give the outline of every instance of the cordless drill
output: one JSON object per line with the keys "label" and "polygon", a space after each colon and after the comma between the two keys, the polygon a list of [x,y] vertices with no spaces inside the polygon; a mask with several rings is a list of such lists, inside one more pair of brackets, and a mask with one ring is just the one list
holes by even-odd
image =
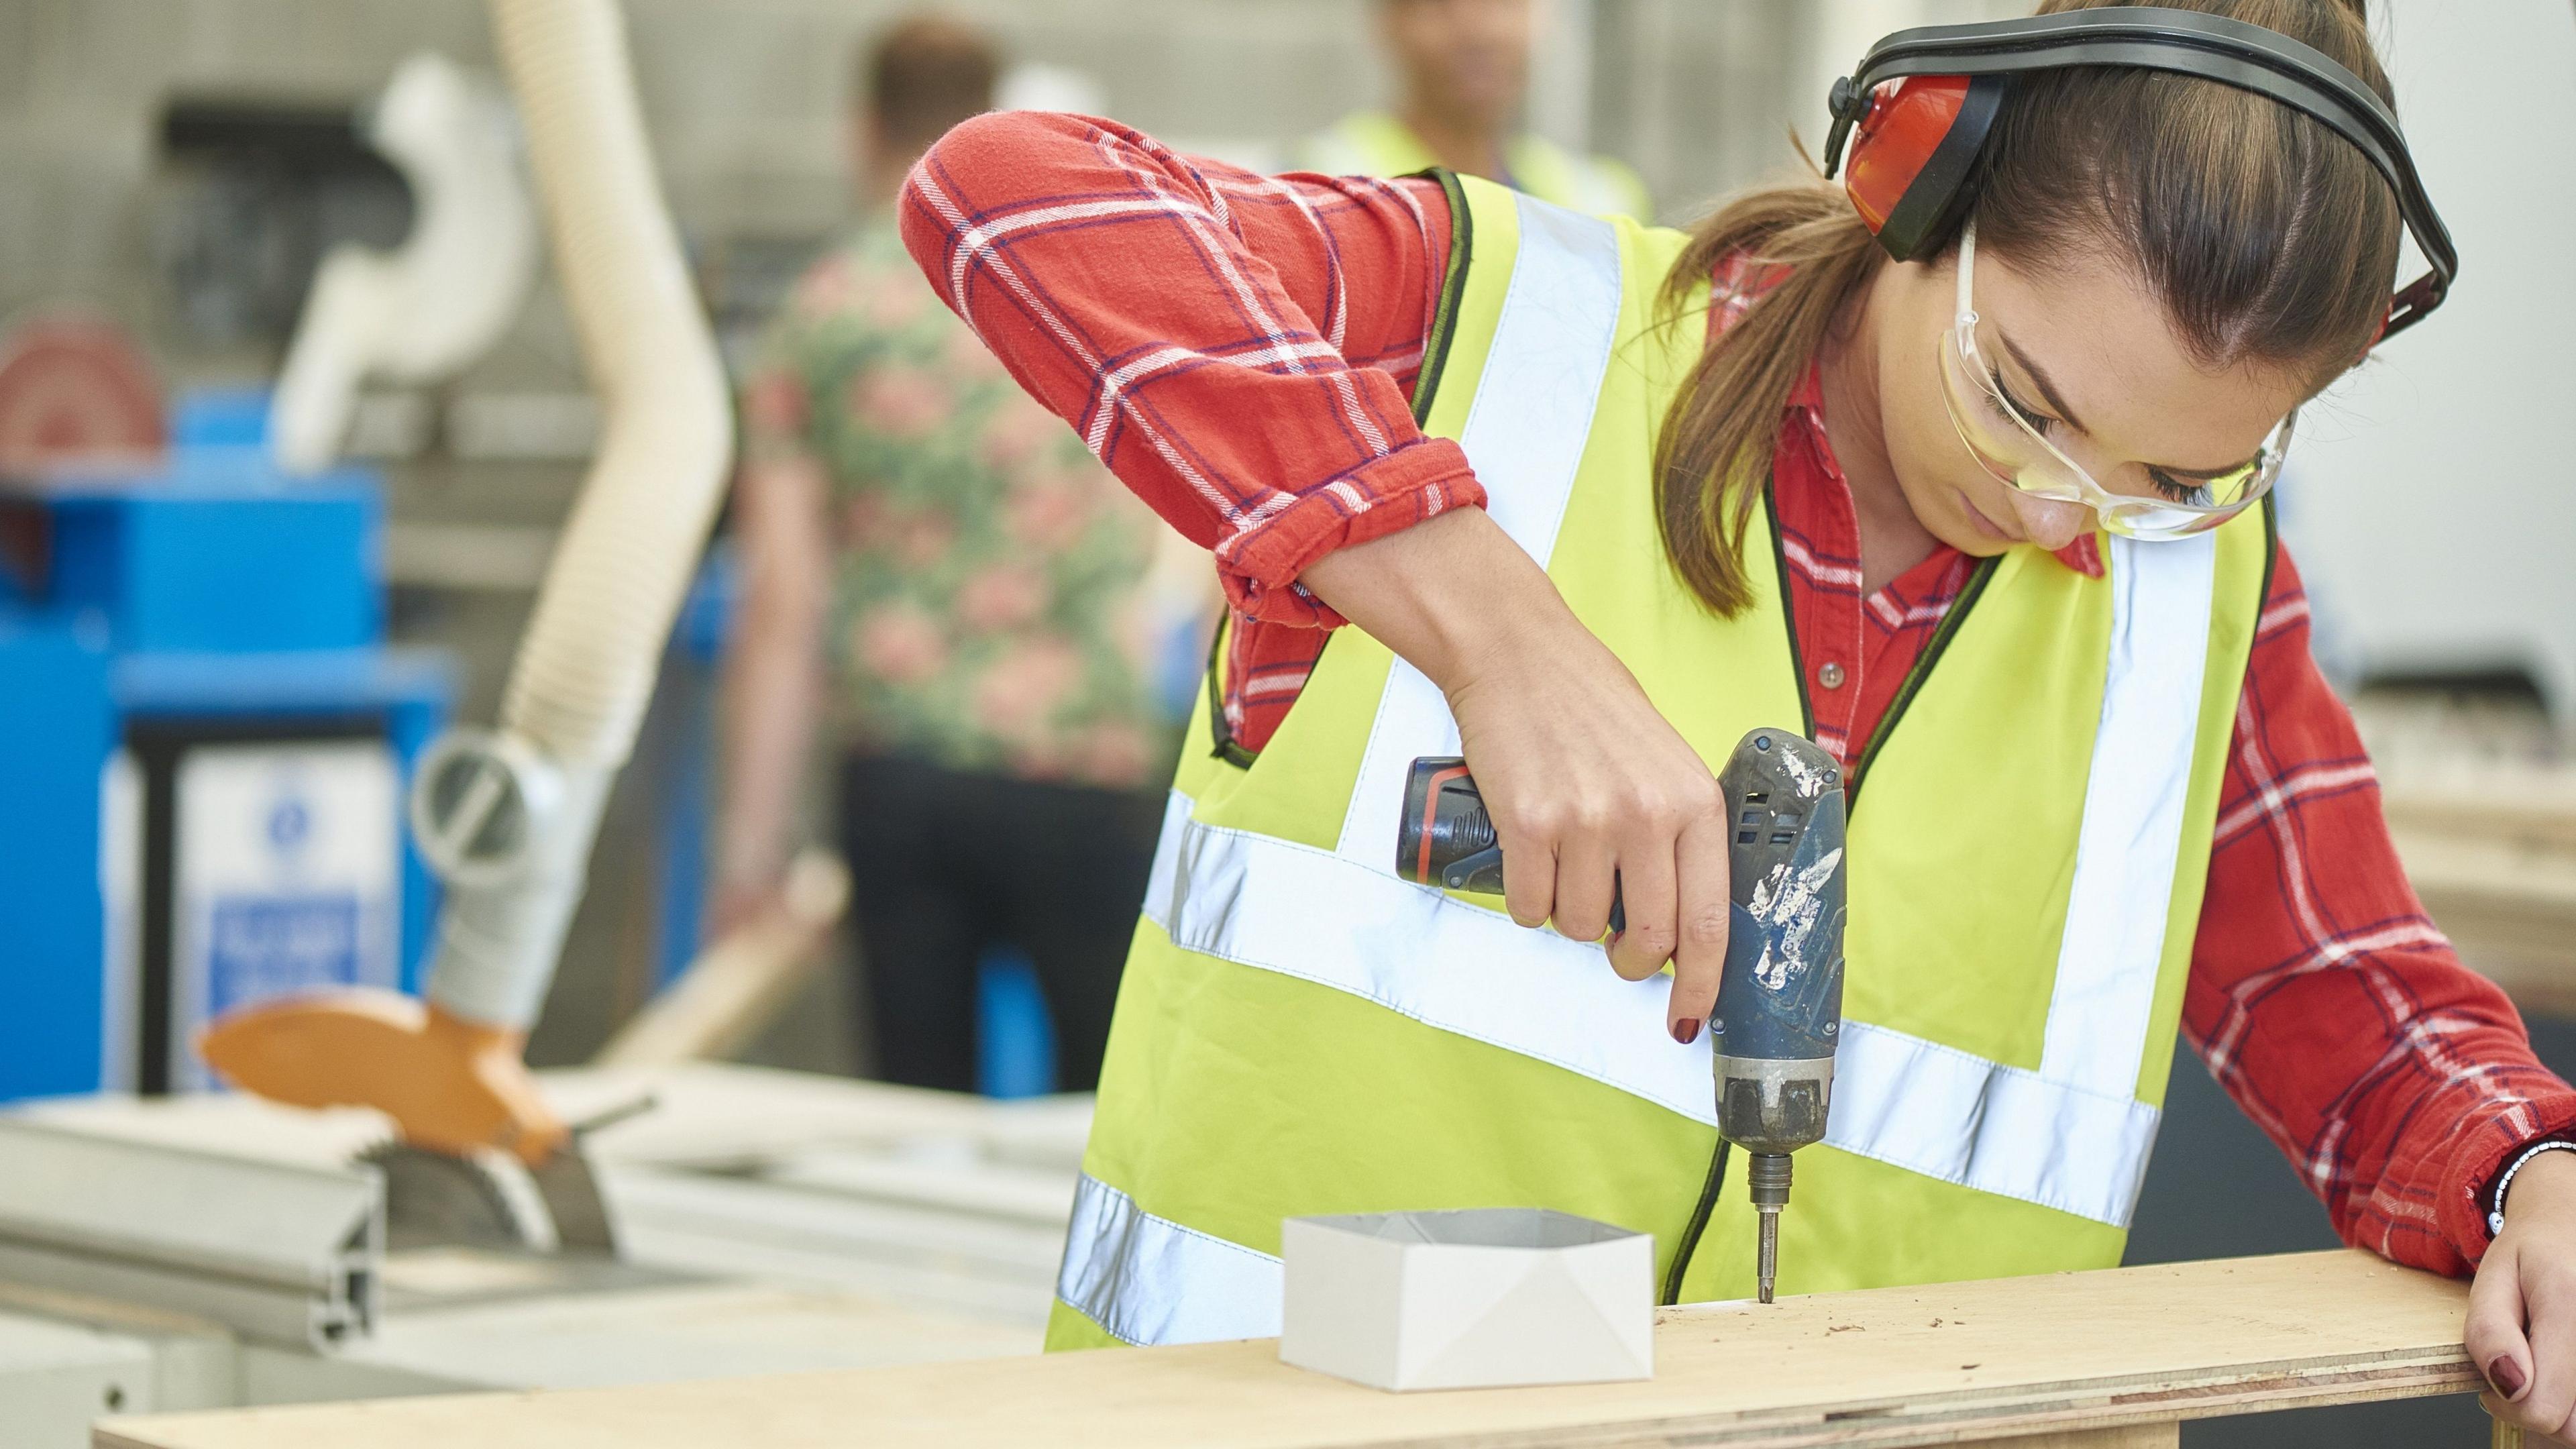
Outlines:
{"label": "cordless drill", "polygon": [[[1757,1283],[1762,1303],[1775,1296],[1778,1216],[1789,1200],[1793,1150],[1818,1141],[1825,1131],[1840,1024],[1846,903],[1844,793],[1839,765],[1821,748],[1787,731],[1757,728],[1743,738],[1718,778],[1730,812],[1731,929],[1711,1030],[1719,1137],[1747,1151],[1749,1193],[1758,1214]],[[1397,873],[1410,881],[1470,893],[1501,894],[1504,862],[1496,831],[1462,759],[1422,757],[1412,764],[1398,837]],[[1675,1263],[1675,1279],[1707,1216],[1705,1200]],[[1614,903],[1612,929],[1623,929],[1621,903]],[[1712,1190],[1723,1172],[1721,1157],[1711,1173]]]}

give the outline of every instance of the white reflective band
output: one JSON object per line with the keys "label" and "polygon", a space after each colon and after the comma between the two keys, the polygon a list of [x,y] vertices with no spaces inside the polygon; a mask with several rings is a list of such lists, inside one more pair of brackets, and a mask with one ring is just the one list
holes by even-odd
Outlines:
{"label": "white reflective band", "polygon": [[2203,694],[2216,565],[2216,538],[2207,534],[2184,540],[2143,542],[2113,537],[2108,558],[2113,617],[2104,695],[2092,756],[2039,1075],[2105,1096],[2132,1097],[2142,1063],[2167,934]]}
{"label": "white reflective band", "polygon": [[1826,1144],[1945,1181],[2038,1204],[2125,1230],[2132,1218],[2158,1128],[2160,1112],[2128,1095],[2104,1096],[1896,1031],[1847,1018],[1836,1062]]}
{"label": "white reflective band", "polygon": [[[1714,1124],[1711,1060],[1705,1040],[1686,1047],[1673,1042],[1663,1028],[1668,981],[1627,982],[1613,973],[1600,946],[1518,926],[1506,915],[1464,903],[1336,854],[1273,837],[1200,824],[1189,817],[1190,801],[1176,792],[1171,799],[1143,912],[1184,948],[1357,994],[1430,1025],[1545,1060]],[[1422,954],[1436,941],[1438,959]]]}
{"label": "white reflective band", "polygon": [[1127,1344],[1150,1346],[1278,1336],[1281,1330],[1282,1274],[1280,1259],[1146,1213],[1129,1196],[1085,1173],[1078,1182],[1065,1253],[1056,1288],[1057,1297]]}
{"label": "white reflective band", "polygon": [[[1623,292],[1616,230],[1604,221],[1519,195],[1514,198],[1519,237],[1510,280],[1460,443],[1488,497],[1485,512],[1542,567],[1549,561],[1591,428],[1592,417],[1615,338]],[[1441,691],[1406,660],[1394,660],[1339,839],[1343,855],[1391,874],[1407,773],[1413,758],[1458,754],[1460,740]]]}
{"label": "white reflective band", "polygon": [[[1668,981],[1626,982],[1611,971],[1599,946],[1519,927],[1506,917],[1309,846],[1193,821],[1187,797],[1174,793],[1148,888],[1145,913],[1184,949],[1349,992],[1434,1027],[1565,1068],[1706,1124],[1715,1120],[1708,1045],[1675,1045],[1663,1031]],[[2155,1134],[2157,1111],[2127,1098],[2098,1095],[1859,1020],[1845,1021],[1827,1144],[1962,1185],[2125,1227]]]}

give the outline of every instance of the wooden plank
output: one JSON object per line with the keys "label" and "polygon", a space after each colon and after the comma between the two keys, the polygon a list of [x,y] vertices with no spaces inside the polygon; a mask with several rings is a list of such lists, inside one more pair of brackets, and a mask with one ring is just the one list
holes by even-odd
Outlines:
{"label": "wooden plank", "polygon": [[2561,766],[2491,769],[2387,781],[2383,790],[2383,811],[2393,831],[2522,846],[2576,857],[2576,770]]}
{"label": "wooden plank", "polygon": [[2550,1015],[2576,1015],[2576,854],[2537,847],[2525,839],[2437,834],[2402,827],[2393,836],[2409,878],[2428,912],[2459,949],[2463,960],[2501,985],[2524,1011]]}
{"label": "wooden plank", "polygon": [[2427,911],[2457,946],[2464,961],[2500,984],[2526,1013],[2576,1016],[2576,768],[2463,757],[2433,767],[2399,771],[2385,782],[2382,803],[2398,852]]}
{"label": "wooden plank", "polygon": [[593,1060],[603,1067],[652,1067],[730,1055],[769,1026],[814,973],[848,901],[849,873],[836,855],[810,848],[795,860],[776,908],[718,940],[617,1032]]}
{"label": "wooden plank", "polygon": [[1992,1449],[2177,1449],[2179,1442],[2179,1424],[2151,1424],[2122,1428],[2047,1434],[1986,1442]]}
{"label": "wooden plank", "polygon": [[97,1432],[99,1449],[293,1449],[363,1443],[375,1449],[669,1449],[756,1444],[762,1449],[1043,1444],[1098,1449],[1288,1449],[1288,1445],[1466,1449],[1687,1444],[1750,1449],[1888,1449],[2142,1428],[2208,1416],[2475,1390],[2479,1380],[2458,1343],[2466,1288],[2349,1251],[1813,1296],[1765,1308],[1739,1303],[1663,1311],[1657,1326],[1658,1375],[1650,1383],[1393,1395],[1280,1365],[1274,1340],[548,1394],[467,1397],[109,1420]]}

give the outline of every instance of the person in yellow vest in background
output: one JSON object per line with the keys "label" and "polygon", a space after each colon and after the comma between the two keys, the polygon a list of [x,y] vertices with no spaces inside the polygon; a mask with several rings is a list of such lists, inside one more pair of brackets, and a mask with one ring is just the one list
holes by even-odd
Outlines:
{"label": "person in yellow vest in background", "polygon": [[1576,154],[1541,137],[1518,130],[1528,79],[1538,0],[1377,0],[1380,40],[1399,78],[1400,97],[1394,112],[1355,112],[1298,146],[1296,169],[1334,175],[1401,176],[1438,166],[1497,181],[1549,202],[1587,213],[1652,220],[1651,198],[1637,173],[1614,159]]}
{"label": "person in yellow vest in background", "polygon": [[[2266,500],[2305,403],[2440,302],[2457,258],[2407,153],[2361,0],[2172,0],[2154,9],[2048,0],[2044,18],[1891,37],[1833,94],[1839,172],[1744,191],[1684,232],[1581,213],[1470,175],[1259,178],[1078,116],[982,116],[950,132],[909,175],[900,224],[914,262],[1012,372],[1214,563],[1232,606],[1174,781],[1127,960],[1047,1334],[1050,1348],[1191,1343],[1280,1332],[1284,1219],[1478,1206],[1549,1208],[1652,1234],[1668,1302],[1742,1297],[1753,1284],[1755,1216],[1740,1186],[1712,1201],[1714,1009],[1731,927],[1729,846],[1762,799],[1728,800],[1712,770],[1750,730],[1803,734],[1834,755],[1847,793],[1847,968],[1825,1139],[1802,1151],[1780,1245],[1781,1287],[1799,1294],[2117,1265],[2161,1123],[2178,1032],[2317,1193],[2348,1243],[2473,1282],[2462,1336],[2502,1415],[2566,1438],[2576,1417],[2576,1090],[2541,1065],[2507,997],[2463,965],[2407,887],[2353,722],[2308,655],[2308,606]],[[1509,863],[1500,904],[1406,881],[1394,857],[1410,762],[1457,754],[1471,767]],[[2437,472],[2385,529],[2460,507]],[[2433,270],[2398,275],[2408,234]]]}

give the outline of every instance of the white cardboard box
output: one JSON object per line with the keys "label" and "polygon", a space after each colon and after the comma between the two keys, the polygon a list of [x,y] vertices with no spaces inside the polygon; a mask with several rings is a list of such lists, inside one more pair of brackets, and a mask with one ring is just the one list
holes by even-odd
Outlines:
{"label": "white cardboard box", "polygon": [[1381,1388],[1400,1390],[1639,1380],[1653,1377],[1653,1237],[1555,1211],[1536,1209],[1471,1209],[1288,1219],[1282,1226],[1284,1282],[1282,1361]]}

